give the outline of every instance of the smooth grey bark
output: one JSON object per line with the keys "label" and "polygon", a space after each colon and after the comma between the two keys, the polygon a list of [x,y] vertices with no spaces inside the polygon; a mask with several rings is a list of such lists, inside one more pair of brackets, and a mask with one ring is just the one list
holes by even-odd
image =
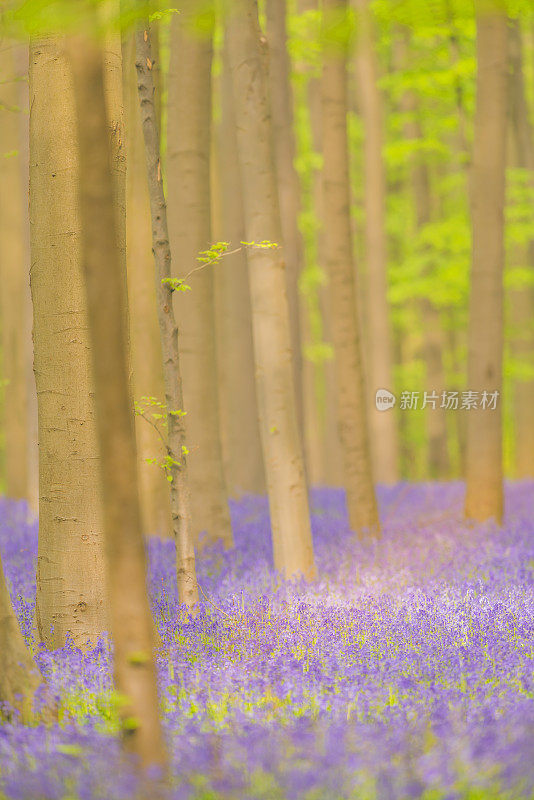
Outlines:
{"label": "smooth grey bark", "polygon": [[271,121],[268,94],[265,38],[260,30],[256,0],[238,0],[231,5],[228,23],[229,47],[238,138],[240,171],[244,197],[246,241],[258,243],[248,250],[248,270],[251,295],[254,350],[261,435],[270,510],[275,567],[287,577],[302,575],[310,579],[316,575],[302,447],[298,427],[284,258],[280,247],[256,246],[264,240],[277,246],[281,240],[281,226],[272,145]]}
{"label": "smooth grey bark", "polygon": [[[195,543],[222,540],[226,548],[234,544],[224,475],[219,416],[217,377],[217,344],[215,334],[214,270],[209,267],[192,272],[198,264],[199,253],[211,246],[211,99],[212,41],[215,21],[213,0],[182,0],[179,13],[173,16],[170,29],[171,49],[169,72],[167,158],[167,186],[169,231],[175,277],[189,276],[190,292],[174,294],[175,311],[180,323],[180,356],[184,393],[185,424],[190,452],[188,473],[191,492],[191,515]],[[202,24],[197,23],[201,14]]]}
{"label": "smooth grey bark", "polygon": [[[217,356],[221,435],[227,488],[230,496],[239,496],[245,493],[265,493],[265,479],[258,418],[252,333],[251,306],[247,267],[247,253],[245,247],[226,257],[215,272],[215,299],[217,338]],[[246,237],[242,190],[239,178],[238,150],[231,76],[229,62],[227,36],[225,36],[222,55],[222,70],[219,82],[219,92],[221,115],[215,134],[214,148],[215,158],[213,202],[214,237],[219,241],[229,241],[234,251]]]}
{"label": "smooth grey bark", "polygon": [[97,641],[109,628],[105,579],[104,541],[99,483],[99,468],[86,301],[81,262],[81,228],[77,192],[79,169],[72,73],[65,51],[65,38],[43,37],[30,42],[30,204],[31,286],[33,309],[34,366],[38,403],[39,465],[39,543],[38,547],[36,621],[41,640],[51,649],[63,646],[68,634],[80,648]]}

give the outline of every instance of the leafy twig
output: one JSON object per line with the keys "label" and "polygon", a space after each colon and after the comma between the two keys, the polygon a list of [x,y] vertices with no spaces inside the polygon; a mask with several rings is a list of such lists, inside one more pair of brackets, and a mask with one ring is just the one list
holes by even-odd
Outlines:
{"label": "leafy twig", "polygon": [[214,265],[222,260],[223,257],[230,256],[239,252],[247,248],[273,249],[279,246],[277,243],[266,240],[259,242],[251,242],[241,241],[240,246],[230,250],[228,249],[230,245],[228,242],[216,242],[208,249],[200,252],[197,258],[201,263],[190,271],[182,278],[163,278],[162,283],[170,287],[171,291],[187,291],[192,289],[185,281],[192,275],[210,265]]}

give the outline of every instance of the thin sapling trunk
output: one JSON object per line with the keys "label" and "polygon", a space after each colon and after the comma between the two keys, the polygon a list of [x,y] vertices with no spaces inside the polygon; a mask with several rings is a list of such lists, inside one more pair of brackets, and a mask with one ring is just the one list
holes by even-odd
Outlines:
{"label": "thin sapling trunk", "polygon": [[190,499],[187,472],[182,386],[179,360],[178,339],[178,329],[174,315],[172,296],[174,283],[171,278],[171,255],[167,223],[166,205],[162,180],[156,107],[154,101],[155,92],[149,31],[148,24],[140,26],[136,34],[136,65],[149,189],[159,322],[164,366],[164,379],[167,415],[167,461],[171,495],[171,508],[176,548],[178,593],[180,602],[192,609],[198,602],[198,591],[191,523]]}

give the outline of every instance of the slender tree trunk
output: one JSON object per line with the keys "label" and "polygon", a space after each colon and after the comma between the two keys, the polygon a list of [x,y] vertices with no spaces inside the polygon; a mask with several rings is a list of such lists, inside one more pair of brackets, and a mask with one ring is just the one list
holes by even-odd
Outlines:
{"label": "slender tree trunk", "polygon": [[39,446],[37,422],[37,393],[33,368],[33,319],[32,298],[30,288],[30,221],[28,205],[28,189],[30,178],[30,122],[28,90],[28,46],[19,49],[17,55],[19,83],[19,102],[21,110],[19,129],[20,144],[19,148],[22,192],[22,211],[24,222],[22,237],[26,267],[24,322],[26,401],[26,439],[28,467],[28,504],[33,514],[38,515],[39,511]]}
{"label": "slender tree trunk", "polygon": [[350,526],[360,534],[366,530],[375,534],[380,530],[371,466],[360,347],[356,286],[350,214],[349,164],[346,120],[347,102],[346,43],[340,41],[337,32],[346,28],[348,10],[346,0],[325,0],[323,19],[324,62],[322,87],[324,172],[324,222],[325,252],[329,276],[332,314],[331,323],[336,362],[340,433],[345,465],[345,482]]}
{"label": "slender tree trunk", "polygon": [[[421,353],[425,363],[425,391],[430,392],[434,391],[439,395],[445,388],[445,379],[443,357],[446,344],[446,338],[439,311],[431,300],[425,298],[420,302],[418,310],[425,333]],[[450,476],[450,464],[448,446],[446,411],[440,407],[441,399],[435,407],[429,406],[425,417],[426,433],[426,470],[431,478],[445,478]],[[416,231],[421,232],[432,220],[435,215],[432,198],[429,168],[421,155],[411,157],[410,187],[413,191],[415,210]],[[418,114],[418,99],[412,91],[406,91],[402,97],[401,108],[408,118],[405,128],[405,134],[408,139],[420,140],[424,137]],[[406,30],[395,41],[394,53],[395,67],[405,70],[409,65],[409,36]],[[407,447],[405,456],[409,458]]]}
{"label": "slender tree trunk", "polygon": [[[303,437],[307,479],[310,486],[323,486],[327,484],[325,464],[324,409],[320,404],[320,399],[324,393],[319,381],[322,374],[321,365],[318,365],[308,357],[304,350],[302,361],[303,409]],[[314,341],[309,310],[305,307],[307,298],[303,297],[301,318],[302,340],[303,347]]]}
{"label": "slender tree trunk", "polygon": [[[250,297],[246,251],[243,249],[233,255],[226,257],[215,275],[216,316],[218,349],[218,373],[221,426],[226,481],[230,495],[236,497],[244,493],[264,493],[265,480],[262,456],[254,376],[254,360]],[[228,62],[228,47],[225,41],[220,86],[221,119],[216,134],[216,190],[214,223],[216,240],[231,242],[233,248],[245,239],[243,201],[240,181],[230,68]]]}
{"label": "slender tree trunk", "polygon": [[[471,193],[471,161],[472,155],[467,133],[468,119],[462,83],[462,79],[458,76],[456,86],[458,126],[455,140],[456,160],[450,164],[450,169],[456,173],[460,169],[464,169],[468,204]],[[458,409],[455,415],[455,424],[458,447],[460,467],[460,474],[465,475],[466,436],[467,426],[467,410]],[[460,365],[457,358],[458,349],[467,351],[467,332],[464,326],[455,324],[451,331],[451,347],[453,362],[458,366],[453,370],[458,374]],[[448,17],[451,58],[453,67],[457,65],[461,56],[458,39],[458,30],[452,7],[448,1]],[[458,204],[465,204],[465,187],[459,189]],[[461,389],[461,386],[451,388]]]}
{"label": "slender tree trunk", "polygon": [[71,40],[69,50],[74,82],[79,150],[79,205],[82,230],[81,249],[87,299],[88,317],[94,376],[96,413],[103,506],[110,616],[114,647],[114,672],[117,689],[124,697],[121,712],[126,747],[137,756],[143,767],[166,764],[166,754],[160,722],[155,663],[152,648],[152,621],[146,589],[146,567],[137,482],[135,440],[128,374],[126,307],[127,303],[126,284],[117,232],[116,187],[110,168],[112,157],[107,126],[102,53],[95,39],[81,35]]}
{"label": "slender tree trunk", "polygon": [[[154,397],[161,401],[164,395],[164,388],[161,347],[156,302],[150,214],[143,136],[141,126],[135,64],[135,41],[132,34],[124,45],[125,61],[124,67],[125,109],[128,158],[127,182],[127,263],[133,394],[136,401],[142,405],[142,397]],[[165,447],[155,429],[142,417],[136,416],[136,434],[143,526],[144,534],[170,535],[172,528],[168,486],[164,470],[158,466],[165,459]]]}
{"label": "slender tree trunk", "polygon": [[[323,320],[319,307],[319,287],[314,283],[301,293],[301,330],[303,410],[303,437],[307,479],[310,485],[325,486],[332,477],[328,475],[325,405],[324,362],[311,358],[308,349],[324,338]],[[311,72],[309,64],[298,61],[295,66],[301,78],[295,87],[294,116],[301,114],[299,126],[294,126],[295,135],[305,127],[311,130],[311,152],[320,152],[320,145],[316,141],[316,127],[320,130],[320,97],[319,102],[319,115],[312,115],[313,89],[317,90],[318,80]],[[309,229],[306,238],[302,237],[303,253],[303,276],[304,280],[314,271],[320,269],[319,244],[319,205],[316,201],[316,188],[322,184],[317,169],[313,168],[310,185],[302,184],[301,191],[302,212],[316,216],[313,233]],[[297,13],[304,16],[318,5],[312,0],[297,0]],[[299,149],[298,137],[295,148]],[[320,144],[320,133],[317,138]]]}
{"label": "slender tree trunk", "polygon": [[[423,349],[426,368],[426,391],[436,393],[440,399],[442,392],[446,389],[443,356],[446,344],[446,338],[440,313],[430,300],[425,299],[422,304],[422,321],[425,339]],[[430,478],[437,479],[445,479],[450,477],[450,461],[448,445],[447,422],[445,409],[441,407],[441,398],[434,408],[429,405],[426,420],[427,446],[427,467]]]}
{"label": "slender tree trunk", "polygon": [[382,154],[384,138],[383,100],[378,84],[378,65],[374,45],[373,23],[368,0],[355,0],[358,14],[358,42],[356,62],[356,71],[364,132],[364,186],[365,208],[365,236],[367,285],[369,377],[368,395],[369,423],[374,475],[378,482],[392,484],[398,482],[398,436],[395,411],[379,411],[375,404],[375,393],[379,388],[393,390],[393,365],[390,318],[387,297],[386,181],[385,166]]}
{"label": "slender tree trunk", "polygon": [[[420,313],[425,334],[422,352],[426,369],[426,382],[425,391],[439,394],[446,389],[443,358],[446,342],[440,312],[429,298],[424,298],[420,305]],[[439,401],[433,409],[430,405],[425,416],[427,448],[426,456],[428,473],[431,478],[447,478],[450,474],[446,412]],[[420,232],[432,221],[433,211],[430,176],[427,164],[420,155],[412,157],[410,183],[413,190],[417,231]],[[423,133],[418,116],[418,102],[414,92],[406,92],[402,100],[402,108],[409,116],[405,129],[407,138],[421,141]],[[400,59],[405,67],[408,57],[409,41],[406,33],[399,43]]]}
{"label": "slender tree trunk", "polygon": [[[198,265],[198,254],[211,245],[210,200],[210,151],[212,28],[199,30],[198,15],[202,11],[204,23],[214,12],[211,0],[185,0],[171,22],[171,60],[169,74],[168,140],[169,229],[172,250],[175,254],[175,276],[184,277]],[[193,274],[188,282],[192,291],[175,294],[175,309],[181,326],[180,353],[184,384],[184,398],[188,439],[193,532],[196,538],[204,531],[210,541],[221,539],[228,548],[233,541],[224,477],[219,420],[215,333],[214,274],[211,266]]]}
{"label": "slender tree trunk", "polygon": [[[464,331],[461,317],[463,309],[452,307],[447,310],[447,346],[450,352],[451,368],[454,377],[449,386],[449,390],[461,392],[466,388],[463,383],[465,370],[462,356],[465,349],[466,330]],[[459,409],[455,411],[454,429],[456,436],[457,445],[454,459],[451,458],[451,478],[463,478],[464,474],[465,452],[466,415],[468,411]]]}
{"label": "slender tree trunk", "polygon": [[15,54],[15,64],[17,79],[19,113],[19,163],[21,187],[22,216],[24,223],[21,238],[24,249],[25,273],[25,289],[24,328],[26,399],[27,462],[28,480],[27,497],[30,510],[38,515],[39,494],[38,416],[36,386],[33,368],[32,307],[30,285],[30,231],[28,201],[29,171],[29,134],[28,45],[17,47]]}
{"label": "slender tree trunk", "polygon": [[[104,39],[102,54],[104,67],[104,85],[107,116],[114,198],[117,211],[116,236],[122,274],[126,282],[126,161],[124,137],[123,72],[121,38],[117,32],[109,32]],[[119,3],[115,0],[104,0],[103,6],[107,5],[118,13]],[[122,311],[127,324],[126,328],[128,332],[128,303],[126,302]]]}
{"label": "slender tree trunk", "polygon": [[31,716],[34,696],[42,681],[40,674],[25,644],[17,619],[13,610],[1,561],[0,558],[0,704],[7,704],[0,711],[0,719],[5,713],[9,717],[10,711],[14,709],[21,713],[23,721],[27,721]]}
{"label": "slender tree trunk", "polygon": [[291,66],[287,45],[287,34],[286,25],[287,5],[286,0],[266,0],[266,32],[269,50],[268,63],[269,84],[271,107],[274,155],[281,220],[282,236],[286,266],[286,276],[294,370],[298,420],[301,438],[304,443],[303,400],[303,373],[301,335],[301,303],[299,289],[299,278],[303,264],[303,245],[298,223],[300,208],[300,189],[298,176],[294,165],[295,157],[295,142],[293,128],[293,100],[290,80]]}
{"label": "slender tree trunk", "polygon": [[152,69],[155,92],[155,102],[157,129],[160,133],[162,129],[162,117],[163,105],[162,100],[164,88],[164,78],[161,60],[160,24],[155,18],[150,24],[151,47],[152,53]]}
{"label": "slender tree trunk", "polygon": [[186,449],[185,427],[183,423],[183,396],[178,344],[178,330],[175,319],[172,300],[171,279],[171,259],[165,199],[163,190],[157,122],[157,113],[154,102],[154,83],[150,66],[152,62],[150,44],[150,35],[148,26],[136,32],[136,65],[149,190],[158,315],[164,370],[165,397],[167,409],[167,452],[171,490],[171,508],[176,549],[176,565],[179,602],[193,608],[198,602],[198,590],[195,567]]}
{"label": "slender tree trunk", "polygon": [[[428,297],[421,301],[421,316],[425,333],[423,348],[423,353],[426,369],[426,392],[435,392],[439,397],[445,389],[443,354],[445,347],[445,336],[439,311]],[[449,477],[450,469],[446,417],[445,409],[441,408],[441,402],[437,402],[435,409],[429,405],[426,416],[427,454],[427,467],[430,478],[443,478]],[[430,223],[432,203],[430,188],[430,178],[427,165],[422,161],[417,160],[412,164],[411,183],[414,193],[417,229],[421,231]],[[408,126],[410,135],[418,140],[423,136],[420,128],[415,120]],[[412,112],[417,111],[413,105]]]}
{"label": "slender tree trunk", "polygon": [[[336,373],[336,362],[334,357],[324,362],[323,376],[324,388],[324,421],[325,455],[325,485],[340,487],[344,485],[344,458],[340,432],[339,415],[339,404]],[[329,284],[319,289],[319,299],[322,317],[325,342],[333,342],[332,327],[332,303],[330,297],[331,288]],[[326,264],[323,241],[324,235],[321,233],[319,241],[319,251],[321,262]]]}
{"label": "slender tree trunk", "polygon": [[[319,423],[315,420],[312,409],[308,424],[317,426],[320,439],[319,446],[322,460],[319,483],[331,486],[342,486],[344,481],[343,458],[339,432],[335,361],[331,358],[316,366],[305,360],[303,371],[312,370],[315,381]],[[322,169],[318,167],[314,170],[313,183],[313,206],[317,224],[316,247],[317,261],[326,279],[325,283],[318,287],[318,302],[321,318],[323,338],[325,342],[331,343],[330,287],[325,267],[323,180]],[[322,126],[321,78],[313,75],[309,79],[307,95],[314,152],[322,157]],[[300,13],[318,10],[318,0],[298,0]],[[308,391],[303,401],[306,409],[308,401]]]}
{"label": "slender tree trunk", "polygon": [[[515,457],[516,474],[518,478],[534,478],[534,288],[530,284],[511,291],[509,296],[511,321],[516,333],[512,338],[511,347],[515,359],[529,371],[526,378],[516,380],[514,390]],[[530,171],[531,185],[534,185],[534,134],[530,122],[523,70],[523,53],[520,20],[513,20],[510,29],[510,56],[512,71],[510,79],[510,105],[512,129],[513,166]],[[528,244],[513,248],[513,253],[520,258],[520,265],[527,264],[534,276],[534,238]]]}
{"label": "slender tree trunk", "polygon": [[108,628],[98,462],[87,315],[81,264],[79,211],[76,190],[78,182],[78,153],[76,140],[72,133],[75,128],[75,114],[71,72],[66,59],[63,40],[51,37],[32,41],[30,64],[30,209],[32,265],[31,282],[34,316],[34,365],[38,397],[39,457],[39,536],[36,619],[41,639],[50,649],[62,646],[68,633],[77,645],[84,646],[89,639],[94,644]]}
{"label": "slender tree trunk", "polygon": [[[297,418],[285,270],[281,247],[251,247],[248,256],[249,279],[251,295],[255,362],[262,444],[270,509],[275,567],[288,578],[301,573],[307,578],[314,578],[315,571],[307,492]],[[265,38],[260,30],[255,0],[236,0],[231,7],[228,29],[241,178],[243,189],[247,241],[280,243],[281,227],[274,165],[266,64]]]}
{"label": "slender tree trunk", "polygon": [[[503,311],[502,306],[502,281],[504,254],[505,144],[506,130],[508,47],[507,19],[498,0],[477,0],[477,90],[472,181],[472,210],[473,242],[468,349],[468,386],[471,391],[502,392]],[[493,517],[500,522],[503,510],[501,396],[495,410],[470,410],[468,420],[466,466],[466,517],[479,520]]]}
{"label": "slender tree trunk", "polygon": [[5,487],[8,496],[15,499],[27,499],[29,490],[28,459],[28,389],[25,366],[27,353],[27,287],[29,283],[29,261],[25,244],[27,233],[27,215],[24,211],[25,188],[22,183],[21,154],[19,150],[20,136],[20,116],[24,113],[19,107],[18,77],[15,62],[16,45],[1,41],[0,46],[0,72],[3,78],[0,88],[0,155],[2,159],[2,189],[0,193],[0,259],[2,352],[4,389]]}

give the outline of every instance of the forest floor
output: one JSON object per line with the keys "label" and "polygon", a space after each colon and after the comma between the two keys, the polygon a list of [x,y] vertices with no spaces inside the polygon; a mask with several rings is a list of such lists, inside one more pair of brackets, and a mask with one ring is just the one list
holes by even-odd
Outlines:
{"label": "forest floor", "polygon": [[[199,560],[199,579],[205,599],[202,612],[194,621],[179,617],[174,590],[174,544],[154,539],[149,544],[151,598],[164,645],[158,658],[164,722],[172,760],[171,800],[260,800],[402,800],[413,797],[428,800],[525,800],[534,796],[534,484],[519,483],[507,485],[507,514],[503,529],[492,524],[469,526],[461,518],[463,486],[452,484],[402,484],[379,494],[384,528],[382,540],[364,545],[349,531],[340,490],[315,490],[312,495],[314,540],[320,579],[313,585],[280,583],[272,569],[266,499],[248,497],[232,505],[236,550],[207,549]],[[111,690],[109,646],[104,644],[84,655],[73,646],[51,653],[41,649],[36,656],[60,702],[59,722],[52,727],[0,724],[0,797],[15,800],[121,800],[136,797],[133,775],[120,755],[115,696]],[[36,524],[27,524],[25,506],[6,500],[0,501],[0,547],[19,617],[29,639],[35,592]]]}

